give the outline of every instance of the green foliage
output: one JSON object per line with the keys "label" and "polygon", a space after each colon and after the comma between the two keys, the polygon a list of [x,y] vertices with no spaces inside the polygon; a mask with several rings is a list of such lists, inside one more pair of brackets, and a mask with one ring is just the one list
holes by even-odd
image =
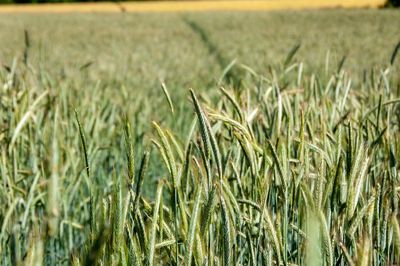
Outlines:
{"label": "green foliage", "polygon": [[386,4],[384,5],[387,7],[400,7],[400,0],[388,0]]}

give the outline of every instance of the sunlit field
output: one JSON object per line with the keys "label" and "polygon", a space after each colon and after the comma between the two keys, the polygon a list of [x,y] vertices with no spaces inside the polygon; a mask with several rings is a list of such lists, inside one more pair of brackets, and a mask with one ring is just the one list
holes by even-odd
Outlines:
{"label": "sunlit field", "polygon": [[400,11],[367,9],[358,10],[330,9],[317,11],[228,12],[183,12],[132,14],[127,12],[94,14],[1,14],[0,19],[0,258],[2,265],[397,265],[400,261],[399,199],[400,195],[399,159],[400,155]]}
{"label": "sunlit field", "polygon": [[308,9],[331,8],[375,8],[383,6],[386,0],[248,0],[223,0],[205,1],[201,0],[187,1],[165,1],[121,2],[80,3],[66,4],[45,4],[37,5],[33,4],[0,6],[0,12],[11,12],[56,13],[79,12],[183,12],[206,11],[260,11],[290,9]]}

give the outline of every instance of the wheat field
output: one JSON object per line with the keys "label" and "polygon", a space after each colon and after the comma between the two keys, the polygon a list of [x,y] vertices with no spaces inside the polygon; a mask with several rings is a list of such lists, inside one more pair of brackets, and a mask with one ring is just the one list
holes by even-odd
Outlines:
{"label": "wheat field", "polygon": [[1,14],[0,19],[0,233],[0,265],[213,265],[266,265],[270,266],[309,265],[343,266],[400,265],[400,53],[400,18],[397,10],[364,9],[360,10],[331,9],[316,11],[154,13],[50,14]]}
{"label": "wheat field", "polygon": [[230,0],[204,1],[200,0],[198,1],[164,1],[154,2],[150,1],[136,2],[118,2],[118,4],[108,2],[92,3],[52,4],[47,4],[35,5],[33,4],[0,6],[0,12],[9,13],[9,12],[50,13],[88,12],[185,12],[208,11],[261,11],[291,9],[309,9],[332,8],[376,8],[384,5],[386,0],[252,0],[248,1],[244,0]]}

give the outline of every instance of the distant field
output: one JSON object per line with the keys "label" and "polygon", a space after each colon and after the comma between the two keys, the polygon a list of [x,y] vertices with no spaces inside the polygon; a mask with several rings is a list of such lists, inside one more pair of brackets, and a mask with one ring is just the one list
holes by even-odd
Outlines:
{"label": "distant field", "polygon": [[326,10],[251,12],[206,12],[63,14],[0,14],[0,265],[149,265],[277,265],[312,265],[341,266],[400,265],[400,18],[398,10],[358,9],[326,9]]}
{"label": "distant field", "polygon": [[[302,43],[296,58],[305,63],[306,70],[324,72],[326,62],[337,64],[346,56],[345,67],[360,78],[364,70],[388,64],[392,51],[399,40],[400,30],[400,17],[397,10],[325,10],[321,12],[310,11],[268,12],[233,12],[173,14],[62,14],[58,15],[50,14],[3,14],[0,18],[0,61],[10,66],[14,56],[22,57],[24,48],[24,28],[28,31],[30,40],[29,59],[32,65],[41,65],[53,74],[60,75],[86,75],[92,82],[101,77],[104,84],[114,81],[137,90],[154,88],[160,77],[178,87],[195,86],[205,87],[212,82],[217,72],[222,71],[216,61],[215,53],[220,53],[228,65],[235,58],[238,64],[248,65],[260,73],[265,73],[269,67],[278,65],[294,45]],[[211,51],[198,32],[191,27],[190,22],[198,24],[207,36],[215,51]],[[79,67],[89,62],[93,63],[82,72]]]}
{"label": "distant field", "polygon": [[279,9],[305,9],[328,8],[335,8],[339,7],[346,8],[360,8],[370,7],[374,8],[382,6],[387,1],[383,0],[252,0],[248,1],[244,0],[232,0],[200,1],[164,1],[154,2],[150,1],[136,2],[122,2],[117,4],[108,2],[96,3],[51,4],[29,5],[18,5],[0,6],[0,12],[28,12],[39,13],[43,12],[48,13],[83,12],[174,12],[231,10],[252,11],[281,10]]}

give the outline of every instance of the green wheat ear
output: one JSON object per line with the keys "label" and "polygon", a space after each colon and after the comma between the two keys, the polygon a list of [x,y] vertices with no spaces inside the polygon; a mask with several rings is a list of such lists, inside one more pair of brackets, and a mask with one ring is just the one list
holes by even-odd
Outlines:
{"label": "green wheat ear", "polygon": [[81,123],[79,118],[78,111],[75,109],[74,109],[76,121],[78,125],[79,132],[83,150],[85,163],[87,176],[89,177],[90,176],[90,172],[88,156],[86,140],[85,134]]}
{"label": "green wheat ear", "polygon": [[167,100],[172,113],[173,115],[174,113],[174,108],[170,95],[164,82],[162,82],[161,85],[161,87],[165,96]]}
{"label": "green wheat ear", "polygon": [[193,90],[191,89],[190,88],[190,92],[195,108],[195,110],[199,123],[200,130],[203,143],[204,149],[206,153],[206,156],[207,160],[210,156],[211,152],[210,145],[211,147],[210,140],[209,131],[208,131],[206,123],[206,116]]}
{"label": "green wheat ear", "polygon": [[130,186],[133,186],[134,182],[135,165],[134,152],[134,145],[132,135],[131,125],[127,116],[125,117],[124,130],[126,151],[126,155],[128,163],[128,175],[130,182]]}
{"label": "green wheat ear", "polygon": [[153,122],[153,126],[156,130],[161,142],[162,149],[166,157],[167,163],[168,163],[168,167],[171,172],[170,173],[172,180],[174,188],[178,187],[177,186],[177,169],[174,156],[169,142],[164,132],[156,122]]}

